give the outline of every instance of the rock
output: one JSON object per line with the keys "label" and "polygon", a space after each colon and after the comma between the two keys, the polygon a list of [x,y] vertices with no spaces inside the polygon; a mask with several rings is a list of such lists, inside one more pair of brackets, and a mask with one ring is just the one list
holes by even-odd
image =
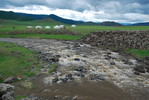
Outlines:
{"label": "rock", "polygon": [[122,61],[124,61],[124,64],[133,65],[133,63],[131,62],[127,59]]}
{"label": "rock", "polygon": [[74,58],[75,61],[80,61],[80,59],[78,58]]}
{"label": "rock", "polygon": [[5,94],[2,96],[2,100],[15,100],[15,98],[14,91],[10,92],[9,92]]}
{"label": "rock", "polygon": [[66,78],[61,78],[59,79],[63,82],[67,82],[69,80]]}
{"label": "rock", "polygon": [[6,94],[8,92],[14,91],[14,86],[8,84],[0,83],[0,95]]}
{"label": "rock", "polygon": [[135,75],[139,75],[141,74],[137,71],[135,71],[134,73]]}
{"label": "rock", "polygon": [[109,64],[114,65],[115,65],[115,62],[112,62]]}
{"label": "rock", "polygon": [[3,100],[15,100],[14,97],[15,99],[14,92],[14,86],[7,84],[1,83],[0,86],[0,98]]}
{"label": "rock", "polygon": [[52,80],[52,83],[56,83],[58,80],[58,78],[56,78]]}
{"label": "rock", "polygon": [[69,80],[73,80],[72,74],[67,74],[65,77]]}
{"label": "rock", "polygon": [[7,78],[2,82],[7,83],[11,83],[15,81],[15,80],[19,80],[17,79],[19,78],[12,76]]}
{"label": "rock", "polygon": [[138,65],[133,69],[141,73],[145,73],[145,69],[143,65]]}
{"label": "rock", "polygon": [[90,79],[94,81],[102,81],[106,79],[102,76],[97,74],[94,74],[90,76]]}
{"label": "rock", "polygon": [[86,76],[82,73],[75,73],[75,75],[82,78],[83,77],[84,77]]}
{"label": "rock", "polygon": [[77,95],[73,97],[72,100],[78,100],[78,96]]}
{"label": "rock", "polygon": [[75,70],[83,73],[86,73],[88,71],[82,66],[78,66],[80,67],[76,67]]}

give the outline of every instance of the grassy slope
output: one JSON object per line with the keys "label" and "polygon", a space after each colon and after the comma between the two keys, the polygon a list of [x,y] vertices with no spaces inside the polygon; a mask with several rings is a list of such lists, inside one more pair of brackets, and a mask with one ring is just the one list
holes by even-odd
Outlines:
{"label": "grassy slope", "polygon": [[138,56],[136,57],[144,58],[145,57],[149,57],[149,50],[141,50],[133,49],[129,49],[127,52],[133,53],[131,54]]}
{"label": "grassy slope", "polygon": [[[0,42],[0,76],[1,74],[0,78],[0,82],[1,81],[7,77],[12,76],[24,76],[28,77],[33,75],[37,72],[39,71],[40,67],[42,64],[43,63],[39,63],[39,61],[36,56],[35,52],[32,51],[27,49],[14,44],[4,42]],[[33,69],[32,71],[32,67],[35,67],[34,71]]]}

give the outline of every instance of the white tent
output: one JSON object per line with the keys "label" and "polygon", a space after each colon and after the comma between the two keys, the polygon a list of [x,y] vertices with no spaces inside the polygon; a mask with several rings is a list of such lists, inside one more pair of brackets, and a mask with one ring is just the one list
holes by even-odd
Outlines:
{"label": "white tent", "polygon": [[55,27],[54,25],[54,29],[60,29],[60,26],[56,25]]}
{"label": "white tent", "polygon": [[71,25],[71,27],[76,27],[76,25]]}
{"label": "white tent", "polygon": [[45,26],[45,29],[50,29],[52,27],[49,26]]}
{"label": "white tent", "polygon": [[42,26],[37,26],[34,28],[38,29],[42,29]]}

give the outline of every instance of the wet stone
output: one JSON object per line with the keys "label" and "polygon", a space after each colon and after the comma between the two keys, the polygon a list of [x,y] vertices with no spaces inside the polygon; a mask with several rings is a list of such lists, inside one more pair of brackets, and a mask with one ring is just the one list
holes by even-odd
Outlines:
{"label": "wet stone", "polygon": [[93,81],[102,81],[106,79],[102,76],[97,74],[96,74],[92,75],[91,75],[90,79]]}
{"label": "wet stone", "polygon": [[68,80],[73,80],[72,74],[67,74],[66,77]]}
{"label": "wet stone", "polygon": [[86,76],[82,73],[75,73],[75,75],[82,78]]}
{"label": "wet stone", "polygon": [[58,78],[56,78],[51,81],[54,83],[56,83],[58,80]]}
{"label": "wet stone", "polygon": [[69,80],[66,78],[61,78],[60,80],[63,82],[67,82]]}
{"label": "wet stone", "polygon": [[11,83],[15,81],[15,80],[19,80],[17,79],[19,78],[12,76],[7,78],[2,82],[7,83]]}
{"label": "wet stone", "polygon": [[141,73],[145,73],[145,69],[143,65],[138,65],[133,69]]}
{"label": "wet stone", "polygon": [[135,75],[139,75],[141,74],[137,71],[135,71],[134,73]]}
{"label": "wet stone", "polygon": [[86,68],[82,67],[84,66],[78,66],[80,67],[76,67],[75,70],[80,72],[85,73],[87,72]]}
{"label": "wet stone", "polygon": [[109,64],[114,65],[115,65],[115,62],[112,62]]}
{"label": "wet stone", "polygon": [[80,61],[80,59],[78,58],[74,58],[75,61]]}

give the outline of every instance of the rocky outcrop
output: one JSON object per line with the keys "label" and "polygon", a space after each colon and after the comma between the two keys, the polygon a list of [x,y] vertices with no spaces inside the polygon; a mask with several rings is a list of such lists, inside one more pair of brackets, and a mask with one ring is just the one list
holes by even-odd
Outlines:
{"label": "rocky outcrop", "polygon": [[149,31],[101,31],[99,32],[92,32],[88,35],[83,38],[82,41],[86,43],[88,43],[95,46],[101,46],[101,45],[105,46],[109,46],[119,48],[123,48],[127,49],[125,48],[141,49],[149,49]]}
{"label": "rocky outcrop", "polygon": [[5,84],[1,83],[0,86],[0,100],[15,100],[14,90],[14,86],[7,84]]}

